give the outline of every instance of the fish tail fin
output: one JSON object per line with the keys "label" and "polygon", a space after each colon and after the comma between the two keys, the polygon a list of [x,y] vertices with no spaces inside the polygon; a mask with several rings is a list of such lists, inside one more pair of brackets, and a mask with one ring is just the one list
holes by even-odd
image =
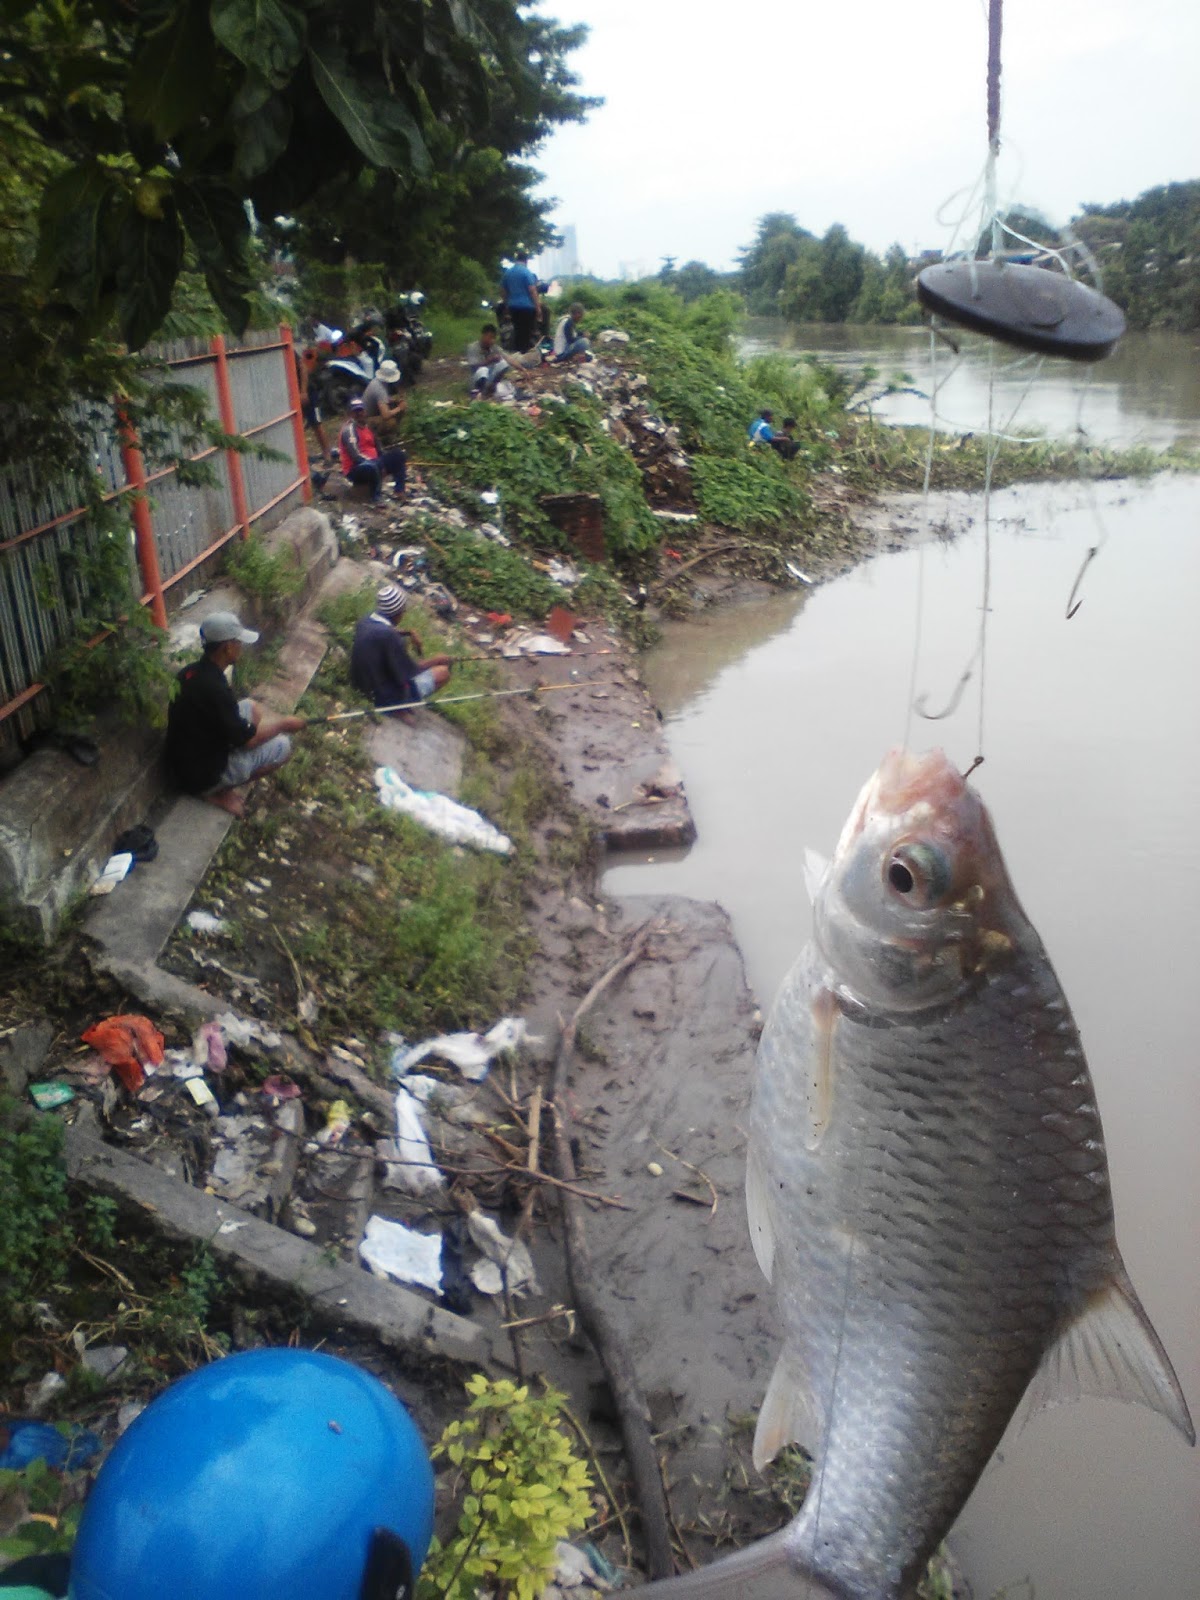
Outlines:
{"label": "fish tail fin", "polygon": [[808,1571],[802,1558],[788,1548],[788,1528],[696,1571],[649,1584],[636,1590],[638,1597],[650,1597],[654,1600],[844,1600],[844,1592],[830,1587]]}

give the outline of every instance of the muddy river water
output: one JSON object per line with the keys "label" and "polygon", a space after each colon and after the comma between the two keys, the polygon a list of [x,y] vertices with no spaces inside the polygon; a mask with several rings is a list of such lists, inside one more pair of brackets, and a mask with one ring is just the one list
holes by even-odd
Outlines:
{"label": "muddy river water", "polygon": [[[991,507],[992,581],[984,703],[983,766],[973,778],[992,811],[1014,883],[1055,964],[1084,1037],[1106,1131],[1120,1239],[1132,1278],[1172,1357],[1194,1414],[1200,1416],[1200,1255],[1195,1244],[1200,1205],[1197,972],[1200,956],[1200,477],[1164,476],[1147,482],[1027,487],[996,494]],[[955,712],[937,723],[909,714],[910,676],[933,710],[944,707],[973,651],[979,616],[983,538],[980,497],[956,495],[905,503],[903,521],[931,530],[921,544],[887,551],[830,585],[670,626],[646,668],[693,805],[699,841],[684,857],[615,866],[605,880],[610,893],[673,892],[721,901],[731,913],[756,993],[765,1007],[811,929],[801,867],[806,844],[828,854],[859,787],[891,744],[941,745],[964,767],[977,751],[980,688],[976,673]],[[981,1600],[1000,1591],[1047,1600],[1178,1600],[1200,1593],[1200,1458],[1156,1414],[1091,1399],[1042,1414],[1005,1440],[955,1529],[952,1542]],[[1200,393],[1165,373],[1147,408],[1127,393],[1109,405],[1108,437],[1159,442],[1200,429]],[[1078,410],[1077,375],[1071,369],[1051,376],[1060,393],[1040,405],[1046,419]],[[1065,620],[1066,603],[1086,549],[1099,543],[1075,618]],[[967,423],[978,425],[982,383],[959,392]]]}

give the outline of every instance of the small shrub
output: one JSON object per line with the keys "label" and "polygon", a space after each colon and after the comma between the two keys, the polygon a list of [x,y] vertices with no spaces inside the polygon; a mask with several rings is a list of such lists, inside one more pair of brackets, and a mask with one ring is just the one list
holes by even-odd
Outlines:
{"label": "small shrub", "polygon": [[475,1375],[465,1385],[471,1399],[465,1419],[448,1425],[432,1455],[449,1461],[456,1470],[456,1485],[465,1492],[455,1534],[444,1544],[435,1537],[419,1583],[417,1600],[473,1600],[481,1588],[517,1596],[515,1600],[534,1600],[554,1573],[556,1543],[584,1527],[591,1513],[587,1490],[592,1486],[586,1463],[577,1457],[559,1422],[564,1396],[552,1390],[535,1400],[525,1386]]}
{"label": "small shrub", "polygon": [[290,546],[284,546],[270,555],[257,535],[252,534],[249,538],[233,543],[226,560],[226,572],[242,592],[253,599],[262,613],[278,622],[286,621],[287,609],[286,602],[300,593],[304,586],[305,574],[298,552]]}
{"label": "small shrub", "polygon": [[794,522],[804,514],[808,499],[774,460],[764,455],[761,461],[734,458],[702,457],[693,462],[693,476],[698,502],[705,517],[726,527],[741,530],[770,527],[787,522]]}
{"label": "small shrub", "polygon": [[562,591],[547,578],[537,572],[521,554],[463,530],[440,528],[435,535],[427,534],[434,573],[460,598],[482,609],[541,619],[562,597]]}
{"label": "small shrub", "polygon": [[56,1118],[38,1115],[26,1120],[11,1101],[0,1099],[0,1256],[0,1310],[9,1314],[32,1296],[35,1284],[53,1276],[66,1256],[62,1227],[67,1208],[67,1182],[63,1156],[63,1128]]}

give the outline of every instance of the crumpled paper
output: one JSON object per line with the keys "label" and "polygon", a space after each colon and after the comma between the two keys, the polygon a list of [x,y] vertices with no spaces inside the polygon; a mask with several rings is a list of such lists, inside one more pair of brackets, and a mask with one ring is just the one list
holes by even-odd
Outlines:
{"label": "crumpled paper", "polygon": [[377,1276],[389,1277],[401,1282],[413,1284],[441,1293],[442,1285],[441,1253],[442,1243],[440,1234],[421,1234],[395,1221],[373,1215],[368,1220],[365,1235],[359,1246],[359,1253],[370,1270]]}

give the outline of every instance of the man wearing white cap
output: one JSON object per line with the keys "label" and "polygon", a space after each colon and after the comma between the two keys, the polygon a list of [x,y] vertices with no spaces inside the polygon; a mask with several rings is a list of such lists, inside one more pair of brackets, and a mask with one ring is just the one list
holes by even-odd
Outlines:
{"label": "man wearing white cap", "polygon": [[212,613],[200,626],[203,657],[178,673],[178,690],[169,708],[165,755],[169,775],[183,792],[196,795],[238,817],[244,813],[244,798],[239,791],[245,784],[281,767],[291,756],[290,734],[306,726],[302,717],[267,715],[256,701],[236,698],[226,677],[226,670],[240,658],[244,646],[258,641],[259,634],[244,627],[233,612]]}
{"label": "man wearing white cap", "polygon": [[408,602],[407,593],[397,585],[388,583],[378,590],[375,611],[360,621],[356,628],[350,658],[350,675],[353,685],[377,706],[394,707],[420,703],[449,680],[452,660],[445,654],[419,659],[410,654],[408,643],[419,653],[424,649],[415,632],[398,627]]}

